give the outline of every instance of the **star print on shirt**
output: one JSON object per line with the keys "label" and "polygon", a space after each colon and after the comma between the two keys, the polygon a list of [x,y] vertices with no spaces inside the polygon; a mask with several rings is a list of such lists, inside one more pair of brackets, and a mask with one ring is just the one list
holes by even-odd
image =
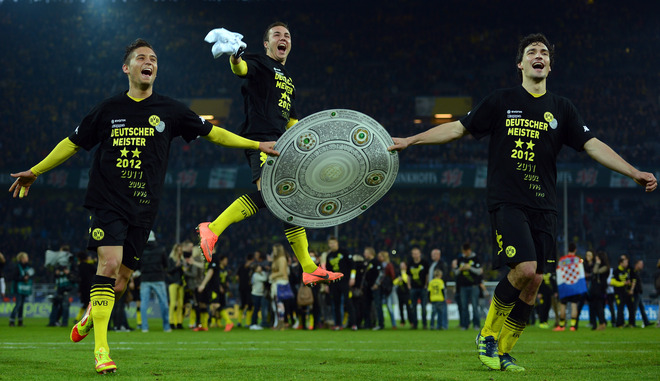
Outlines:
{"label": "star print on shirt", "polygon": [[534,141],[529,140],[531,141],[527,142],[526,141],[527,149],[532,150],[533,150],[534,145],[536,145],[532,142]]}
{"label": "star print on shirt", "polygon": [[120,149],[121,157],[126,157],[128,152],[129,152],[124,146],[121,151]]}
{"label": "star print on shirt", "polygon": [[139,151],[136,147],[135,150],[131,151],[133,155],[133,158],[139,158],[140,153],[141,155],[141,151]]}
{"label": "star print on shirt", "polygon": [[515,141],[516,147],[517,148],[522,148],[523,141],[522,141],[519,139]]}

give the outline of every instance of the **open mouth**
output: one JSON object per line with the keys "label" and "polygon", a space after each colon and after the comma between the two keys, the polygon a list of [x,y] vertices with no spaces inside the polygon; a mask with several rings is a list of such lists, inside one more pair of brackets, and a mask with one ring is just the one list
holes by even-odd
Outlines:
{"label": "open mouth", "polygon": [[282,43],[278,45],[277,48],[280,53],[285,53],[287,48],[286,44]]}
{"label": "open mouth", "polygon": [[150,77],[152,75],[153,71],[153,69],[151,68],[145,68],[141,70],[141,74],[144,76]]}
{"label": "open mouth", "polygon": [[542,69],[544,68],[544,64],[540,62],[537,62],[532,64],[532,68],[537,69]]}

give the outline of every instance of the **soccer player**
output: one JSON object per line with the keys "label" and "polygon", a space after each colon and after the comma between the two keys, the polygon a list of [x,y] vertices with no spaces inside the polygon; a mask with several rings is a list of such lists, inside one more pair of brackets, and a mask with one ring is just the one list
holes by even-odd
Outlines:
{"label": "soccer player", "polygon": [[547,81],[553,59],[553,48],[543,34],[531,34],[520,40],[516,61],[523,85],[512,88],[497,90],[483,100],[466,116],[459,120],[439,125],[419,134],[406,138],[395,138],[390,150],[401,150],[416,144],[445,144],[471,133],[476,139],[490,135],[487,183],[487,203],[490,214],[494,241],[494,267],[509,266],[511,271],[498,284],[484,325],[477,338],[479,358],[489,368],[510,371],[524,371],[509,354],[512,350],[524,328],[534,303],[546,261],[554,261],[557,223],[556,190],[556,158],[562,146],[567,145],[578,151],[584,150],[593,159],[608,168],[631,178],[650,192],[657,188],[657,181],[653,174],[639,171],[623,159],[607,145],[596,138],[583,121],[576,108],[569,100],[546,91]]}
{"label": "soccer player", "polygon": [[178,136],[190,142],[200,135],[214,143],[228,147],[258,149],[265,153],[277,155],[273,148],[275,142],[259,142],[247,139],[210,124],[180,102],[157,93],[153,90],[158,68],[157,56],[150,44],[142,39],[137,39],[126,48],[122,68],[128,79],[129,89],[100,103],[82,121],[72,134],[60,142],[45,159],[27,171],[11,174],[16,180],[9,189],[15,198],[27,196],[30,188],[38,176],[62,163],[82,148],[89,150],[98,145],[92,165],[84,205],[92,214],[88,248],[98,253],[99,260],[96,275],[90,292],[91,302],[85,315],[74,327],[71,333],[72,341],[77,342],[86,337],[94,325],[96,371],[100,373],[115,372],[117,367],[110,357],[107,339],[107,327],[115,299],[122,295],[133,272],[137,267],[156,215],[165,177],[171,141]]}
{"label": "soccer player", "polygon": [[[292,46],[292,39],[288,26],[281,22],[275,22],[267,27],[263,37],[264,54],[243,54],[244,50],[240,48],[230,56],[230,65],[233,73],[245,80],[242,89],[246,117],[241,127],[240,136],[256,140],[277,140],[284,132],[298,122],[295,107],[295,89],[292,78],[284,67]],[[265,158],[258,150],[248,149],[245,154],[252,172],[252,179],[258,188],[256,192],[240,196],[213,221],[200,223],[197,228],[200,238],[200,245],[207,260],[210,261],[213,249],[219,237],[228,226],[252,216],[266,206],[261,194],[261,171]],[[308,252],[308,242],[305,228],[284,223],[285,235],[303,269],[303,284],[312,286],[317,283],[327,283],[339,280],[344,275],[319,268],[312,260]]]}

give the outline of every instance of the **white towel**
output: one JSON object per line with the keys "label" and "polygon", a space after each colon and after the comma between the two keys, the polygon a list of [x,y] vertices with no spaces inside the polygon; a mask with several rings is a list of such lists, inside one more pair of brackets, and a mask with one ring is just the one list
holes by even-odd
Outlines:
{"label": "white towel", "polygon": [[205,38],[206,42],[215,44],[212,47],[212,53],[215,59],[224,54],[235,54],[239,48],[246,48],[247,44],[242,41],[243,35],[238,33],[231,32],[223,28],[218,28],[210,31]]}

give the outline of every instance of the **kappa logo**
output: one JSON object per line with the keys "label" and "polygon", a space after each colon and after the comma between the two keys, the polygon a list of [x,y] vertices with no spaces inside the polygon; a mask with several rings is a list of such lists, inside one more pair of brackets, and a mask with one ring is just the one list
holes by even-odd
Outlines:
{"label": "kappa logo", "polygon": [[97,228],[93,230],[91,234],[93,239],[97,241],[99,241],[103,239],[104,237],[104,232],[101,228]]}
{"label": "kappa logo", "polygon": [[590,131],[588,127],[585,125],[583,126],[584,132],[589,132]]}

